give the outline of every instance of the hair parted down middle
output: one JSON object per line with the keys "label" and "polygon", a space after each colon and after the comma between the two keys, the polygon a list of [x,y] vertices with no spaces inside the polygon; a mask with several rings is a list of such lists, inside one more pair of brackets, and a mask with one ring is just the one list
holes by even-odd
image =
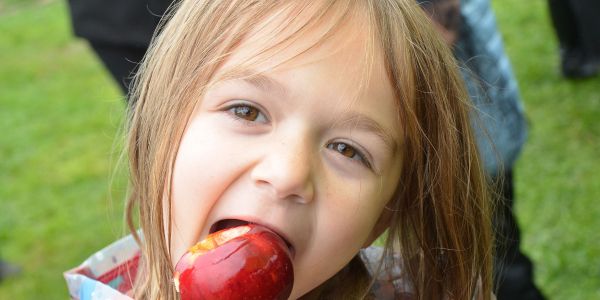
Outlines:
{"label": "hair parted down middle", "polygon": [[[382,51],[389,79],[394,89],[402,128],[398,128],[403,141],[403,168],[395,196],[386,209],[391,216],[385,242],[385,256],[392,258],[399,254],[397,264],[402,265],[412,284],[417,299],[472,299],[477,293],[483,300],[491,297],[491,270],[492,242],[490,225],[489,200],[470,128],[468,99],[451,53],[434,31],[427,18],[413,0],[318,0],[314,1],[240,0],[189,1],[183,0],[171,8],[137,74],[131,98],[134,103],[128,123],[128,152],[130,163],[130,193],[127,206],[128,225],[134,236],[138,225],[143,229],[142,261],[134,295],[135,299],[177,299],[172,279],[173,269],[170,258],[170,206],[172,171],[181,138],[194,109],[215,77],[216,72],[252,30],[260,26],[268,26],[274,15],[282,15],[289,19],[288,29],[273,25],[273,35],[265,37],[252,61],[238,68],[242,69],[268,61],[271,55],[290,45],[312,27],[333,24],[312,47],[335,34],[336,28],[358,16],[365,18],[373,34],[373,42]],[[312,293],[315,298],[330,299],[368,298],[368,289],[372,282],[358,260],[352,260],[345,272],[341,272]]]}

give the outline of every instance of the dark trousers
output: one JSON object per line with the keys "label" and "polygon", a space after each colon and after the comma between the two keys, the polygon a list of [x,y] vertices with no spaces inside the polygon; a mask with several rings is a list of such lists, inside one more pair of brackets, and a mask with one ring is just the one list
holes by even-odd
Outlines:
{"label": "dark trousers", "polygon": [[119,45],[115,45],[90,41],[90,45],[112,76],[117,82],[121,90],[125,95],[129,95],[130,85],[134,74],[146,51],[146,47],[139,47]]}
{"label": "dark trousers", "polygon": [[496,179],[497,184],[498,201],[494,218],[494,225],[497,247],[497,253],[494,264],[494,271],[496,287],[497,299],[502,300],[525,300],[544,299],[544,297],[534,284],[533,277],[533,265],[529,258],[522,253],[520,247],[521,238],[519,228],[513,211],[514,205],[514,192],[512,171],[508,171],[503,175]]}
{"label": "dark trousers", "polygon": [[600,58],[600,1],[596,0],[548,0],[552,22],[560,44],[563,49],[568,50],[581,51],[587,57],[593,57]]}

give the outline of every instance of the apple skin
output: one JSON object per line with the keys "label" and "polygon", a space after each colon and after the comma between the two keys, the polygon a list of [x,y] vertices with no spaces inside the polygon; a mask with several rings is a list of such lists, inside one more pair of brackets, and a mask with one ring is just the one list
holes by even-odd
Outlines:
{"label": "apple skin", "polygon": [[175,267],[174,282],[182,300],[219,299],[260,299],[271,300],[288,299],[293,286],[293,268],[288,247],[279,235],[263,226],[252,224],[248,224],[215,232],[199,243],[192,247],[184,254]]}

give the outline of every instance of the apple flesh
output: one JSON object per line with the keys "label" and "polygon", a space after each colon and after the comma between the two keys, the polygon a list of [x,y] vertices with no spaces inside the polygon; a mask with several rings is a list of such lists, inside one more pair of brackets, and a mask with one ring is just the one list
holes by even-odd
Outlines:
{"label": "apple flesh", "polygon": [[293,266],[291,261],[289,248],[281,237],[266,227],[254,224],[248,224],[219,231],[211,234],[205,239],[189,249],[178,262],[175,268],[174,280],[176,289],[180,294],[181,300],[222,299],[287,299],[291,292],[293,284]]}

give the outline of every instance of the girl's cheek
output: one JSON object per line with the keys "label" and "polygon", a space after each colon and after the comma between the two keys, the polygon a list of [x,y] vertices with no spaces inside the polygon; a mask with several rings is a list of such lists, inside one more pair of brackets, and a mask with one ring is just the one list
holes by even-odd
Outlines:
{"label": "girl's cheek", "polygon": [[[173,172],[171,203],[165,201],[164,209],[171,207],[171,220],[164,219],[165,224],[171,222],[171,241],[172,260],[177,261],[187,248],[197,243],[202,237],[203,232],[207,232],[207,221],[212,208],[239,173],[243,168],[242,156],[239,151],[240,147],[230,137],[223,134],[215,124],[215,119],[206,114],[199,114],[190,124],[183,136],[177,155]],[[168,216],[167,211],[162,216]]]}

